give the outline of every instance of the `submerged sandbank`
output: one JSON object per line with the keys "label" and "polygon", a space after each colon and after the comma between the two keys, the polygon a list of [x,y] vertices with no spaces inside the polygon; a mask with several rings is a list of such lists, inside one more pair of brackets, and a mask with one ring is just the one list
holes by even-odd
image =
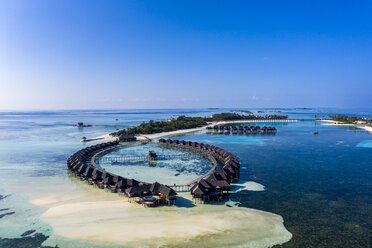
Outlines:
{"label": "submerged sandbank", "polygon": [[46,189],[41,182],[31,191],[39,193],[28,193],[30,202],[45,209],[45,211],[41,216],[41,220],[53,227],[53,235],[49,240],[57,240],[61,237],[71,239],[107,243],[115,246],[144,247],[157,247],[161,246],[168,247],[225,247],[269,247],[289,241],[292,236],[284,226],[282,217],[272,213],[246,208],[230,208],[224,205],[200,204],[193,202],[189,193],[181,193],[176,206],[170,207],[166,206],[154,208],[145,208],[138,204],[128,202],[127,198],[98,189],[74,179],[63,179]]}
{"label": "submerged sandbank", "polygon": [[293,236],[284,228],[282,216],[262,211],[245,208],[229,208],[225,206],[207,205],[196,206],[191,208],[173,207],[146,208],[140,207],[130,207],[126,200],[106,201],[75,201],[69,202],[63,201],[48,208],[46,212],[40,218],[53,227],[55,234],[68,238],[79,239],[128,246],[142,246],[151,247],[166,246],[211,247],[269,247],[276,244],[287,242]]}

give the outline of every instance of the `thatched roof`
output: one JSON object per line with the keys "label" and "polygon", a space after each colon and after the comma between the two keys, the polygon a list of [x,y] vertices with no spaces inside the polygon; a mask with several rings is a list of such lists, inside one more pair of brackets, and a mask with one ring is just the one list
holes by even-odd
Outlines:
{"label": "thatched roof", "polygon": [[117,182],[118,187],[123,188],[124,188],[128,187],[127,183],[127,179],[125,178],[123,178]]}
{"label": "thatched roof", "polygon": [[205,179],[201,179],[199,182],[199,184],[203,185],[204,188],[209,189],[213,188],[213,186],[208,183]]}
{"label": "thatched roof", "polygon": [[85,177],[91,177],[93,173],[94,169],[92,166],[88,166],[83,174]]}
{"label": "thatched roof", "polygon": [[127,185],[131,187],[134,186],[138,186],[139,185],[139,181],[138,181],[134,179],[127,179]]}
{"label": "thatched roof", "polygon": [[78,171],[80,174],[84,173],[86,169],[88,166],[85,164],[81,164],[81,165],[78,169]]}
{"label": "thatched roof", "polygon": [[219,180],[228,180],[229,178],[227,174],[222,170],[218,171],[220,172],[215,173],[216,178]]}
{"label": "thatched roof", "polygon": [[161,191],[159,191],[161,184],[157,183],[159,182],[153,182],[155,183],[151,184],[150,189],[151,193],[153,194],[157,194]]}
{"label": "thatched roof", "polygon": [[173,189],[165,185],[160,185],[159,190],[159,192],[168,198],[175,197],[177,194]]}
{"label": "thatched roof", "polygon": [[104,179],[104,183],[107,184],[111,185],[114,184],[113,177],[112,175],[108,174],[107,173]]}
{"label": "thatched roof", "polygon": [[205,194],[207,190],[202,184],[198,183],[194,185],[191,189],[191,194],[195,196],[196,197],[201,197]]}
{"label": "thatched roof", "polygon": [[145,184],[147,185],[136,186],[130,187],[130,188],[126,190],[126,193],[131,197],[137,196],[141,196],[144,192],[149,192],[150,190],[150,185],[149,185]]}
{"label": "thatched roof", "polygon": [[97,168],[95,168],[93,174],[93,179],[98,180],[102,180],[103,172],[101,169]]}
{"label": "thatched roof", "polygon": [[215,180],[211,178],[209,178],[208,177],[207,182],[210,184],[215,187],[227,188],[231,186],[230,185],[227,181],[223,180]]}

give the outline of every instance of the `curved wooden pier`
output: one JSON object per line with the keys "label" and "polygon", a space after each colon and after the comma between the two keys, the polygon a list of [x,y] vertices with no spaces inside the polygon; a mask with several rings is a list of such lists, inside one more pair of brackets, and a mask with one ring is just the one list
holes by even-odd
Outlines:
{"label": "curved wooden pier", "polygon": [[[222,195],[223,191],[229,188],[231,180],[239,177],[240,164],[236,157],[232,154],[220,148],[202,143],[160,139],[159,143],[169,148],[173,148],[185,150],[202,156],[208,159],[211,163],[212,167],[207,173],[188,183],[183,185],[173,185],[171,186],[160,184],[156,182],[152,184],[122,177],[106,171],[96,164],[97,159],[114,150],[121,147],[118,141],[99,144],[85,148],[77,152],[68,159],[67,164],[70,171],[77,176],[86,181],[98,187],[105,188],[117,193],[122,193],[130,197],[142,197],[149,194],[157,195],[161,195],[160,199],[170,204],[175,200],[177,194],[174,190],[181,191],[190,190],[194,197],[203,199]],[[222,168],[217,172],[218,168]]]}

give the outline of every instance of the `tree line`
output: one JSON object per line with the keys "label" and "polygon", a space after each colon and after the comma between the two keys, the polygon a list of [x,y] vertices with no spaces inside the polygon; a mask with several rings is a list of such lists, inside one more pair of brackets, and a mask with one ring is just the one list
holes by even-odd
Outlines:
{"label": "tree line", "polygon": [[372,123],[372,119],[365,118],[361,117],[352,116],[342,115],[329,115],[330,119],[335,121],[347,124],[353,124],[359,121],[364,121],[366,124],[371,125]]}

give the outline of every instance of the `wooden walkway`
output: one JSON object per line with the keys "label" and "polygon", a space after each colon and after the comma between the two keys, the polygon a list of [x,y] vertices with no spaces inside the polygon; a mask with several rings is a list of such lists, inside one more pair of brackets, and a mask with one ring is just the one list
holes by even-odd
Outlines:
{"label": "wooden walkway", "polygon": [[191,154],[187,153],[189,154],[182,154],[162,155],[157,155],[156,159],[155,160],[151,159],[146,155],[141,155],[121,156],[104,156],[98,159],[99,164],[100,163],[122,163],[127,162],[148,161],[158,161],[165,160],[182,159],[186,159],[199,158],[201,157],[195,154]]}

